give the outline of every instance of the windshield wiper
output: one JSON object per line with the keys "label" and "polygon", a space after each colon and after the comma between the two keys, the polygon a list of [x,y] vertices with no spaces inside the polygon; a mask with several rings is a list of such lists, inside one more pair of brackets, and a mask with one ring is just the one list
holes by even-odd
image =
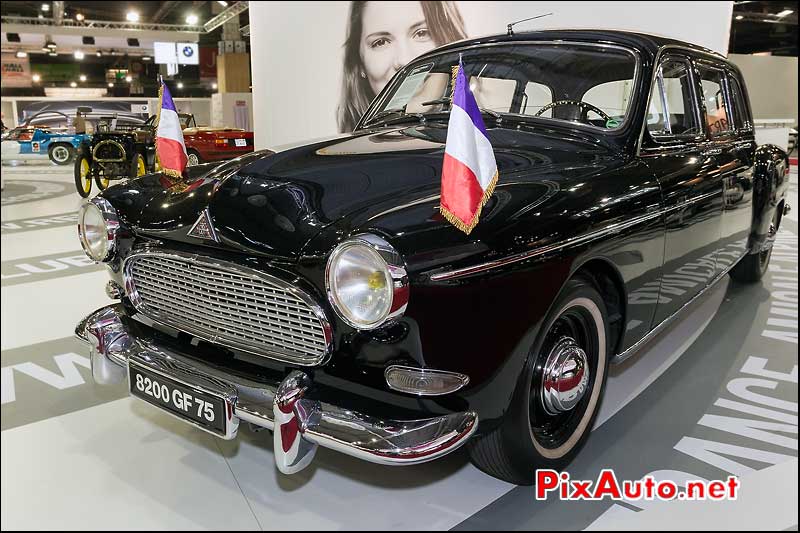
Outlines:
{"label": "windshield wiper", "polygon": [[380,121],[382,118],[397,114],[404,114],[404,109],[400,108],[394,109],[387,109],[379,112],[375,115],[368,121],[364,125],[366,126],[375,122]]}
{"label": "windshield wiper", "polygon": [[[419,105],[425,106],[440,105],[438,104],[452,103],[451,97],[442,97],[434,100],[423,102]],[[479,108],[479,111],[483,114],[487,114],[491,116],[496,119],[502,119],[501,114],[491,109],[487,108]]]}

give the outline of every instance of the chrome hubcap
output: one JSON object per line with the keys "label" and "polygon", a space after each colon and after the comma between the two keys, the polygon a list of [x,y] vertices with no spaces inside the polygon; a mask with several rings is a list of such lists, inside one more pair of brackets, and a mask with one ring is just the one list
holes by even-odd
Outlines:
{"label": "chrome hubcap", "polygon": [[548,356],[544,369],[544,378],[542,384],[542,391],[543,407],[548,414],[557,415],[571,410],[579,403],[587,389],[590,377],[587,355],[572,337],[563,337],[555,345]]}
{"label": "chrome hubcap", "polygon": [[69,153],[67,149],[62,147],[56,147],[53,151],[53,158],[57,161],[62,162],[60,161],[64,161],[69,158]]}

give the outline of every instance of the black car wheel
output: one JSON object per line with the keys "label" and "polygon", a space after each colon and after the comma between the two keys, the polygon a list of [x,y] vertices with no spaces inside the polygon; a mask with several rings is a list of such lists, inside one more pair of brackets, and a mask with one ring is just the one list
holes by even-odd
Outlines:
{"label": "black car wheel", "polygon": [[73,161],[75,150],[71,145],[60,144],[49,147],[48,153],[50,160],[57,165],[67,165]]}
{"label": "black car wheel", "polygon": [[85,155],[81,155],[75,160],[74,171],[74,178],[77,191],[81,197],[86,198],[90,195],[92,182],[89,159]]}
{"label": "black car wheel", "polygon": [[202,161],[199,155],[196,151],[192,150],[187,151],[187,155],[188,153],[187,166],[194,166],[202,163]]}
{"label": "black car wheel", "polygon": [[607,309],[591,278],[580,276],[568,281],[554,305],[536,344],[529,354],[509,408],[499,428],[470,442],[470,455],[474,464],[486,473],[509,482],[522,485],[533,484],[536,469],[561,469],[575,456],[587,438],[598,410],[606,381],[609,351]]}
{"label": "black car wheel", "polygon": [[767,247],[759,252],[749,254],[742,258],[730,272],[731,278],[738,282],[745,283],[758,283],[767,272],[772,251],[772,244],[777,234],[780,224],[783,208],[781,204],[776,210],[768,228],[767,241],[768,243]]}

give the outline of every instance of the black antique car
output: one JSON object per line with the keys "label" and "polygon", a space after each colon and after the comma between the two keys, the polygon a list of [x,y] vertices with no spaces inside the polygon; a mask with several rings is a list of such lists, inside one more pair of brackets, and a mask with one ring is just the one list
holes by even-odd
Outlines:
{"label": "black antique car", "polygon": [[[399,466],[430,461],[467,444],[473,463],[489,474],[516,483],[531,483],[536,468],[565,466],[586,440],[599,406],[610,364],[627,360],[726,273],[743,282],[757,282],[765,272],[786,205],[788,162],[786,153],[773,146],[756,146],[747,94],[739,70],[719,55],[693,45],[640,34],[608,31],[546,31],[457,42],[425,54],[400,71],[371,105],[352,134],[322,142],[246,155],[217,167],[193,166],[188,180],[176,182],[154,173],[108,189],[82,208],[78,233],[88,256],[109,266],[108,294],[119,302],[92,313],[77,325],[76,334],[90,345],[93,377],[102,384],[128,380],[131,394],[222,438],[234,438],[241,420],[272,430],[278,469],[289,474],[307,465],[320,445],[372,462]],[[500,178],[477,226],[468,236],[449,224],[438,211],[443,150],[447,132],[451,71],[461,55],[493,145]]]}
{"label": "black antique car", "polygon": [[[74,165],[74,178],[77,191],[84,199],[90,195],[93,179],[100,190],[106,189],[111,181],[127,180],[156,170],[155,129],[152,124],[132,124],[121,120],[115,115],[98,119],[93,135],[79,145]],[[82,119],[82,113],[78,112],[77,120]]]}

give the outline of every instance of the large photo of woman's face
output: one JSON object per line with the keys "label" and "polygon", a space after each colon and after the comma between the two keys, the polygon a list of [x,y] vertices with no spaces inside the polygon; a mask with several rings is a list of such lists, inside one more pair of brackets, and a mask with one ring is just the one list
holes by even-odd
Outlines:
{"label": "large photo of woman's face", "polygon": [[381,91],[398,70],[416,57],[438,46],[466,38],[462,17],[455,3],[444,1],[399,2],[352,1],[350,7],[344,47],[343,84],[337,115],[339,132],[351,132],[376,95]]}

